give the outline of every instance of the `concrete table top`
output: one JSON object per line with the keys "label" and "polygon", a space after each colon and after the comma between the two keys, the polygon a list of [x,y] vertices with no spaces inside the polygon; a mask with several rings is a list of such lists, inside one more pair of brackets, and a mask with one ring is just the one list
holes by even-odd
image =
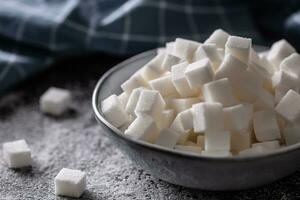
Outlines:
{"label": "concrete table top", "polygon": [[[49,70],[20,85],[0,98],[0,143],[20,139],[25,139],[31,148],[34,162],[33,167],[29,168],[14,170],[6,168],[0,152],[0,200],[55,199],[71,199],[55,196],[53,179],[62,167],[78,169],[87,172],[87,189],[80,199],[120,199],[124,200],[135,199],[203,199],[211,200],[220,199],[295,199],[300,198],[300,171],[275,183],[260,188],[243,191],[227,192],[215,192],[195,190],[169,184],[152,176],[129,160],[105,135],[94,119],[91,106],[91,95],[96,82],[103,72],[121,60],[106,56],[62,61]],[[71,90],[74,100],[71,111],[60,118],[56,118],[42,114],[39,110],[39,97],[49,86],[56,86]]]}

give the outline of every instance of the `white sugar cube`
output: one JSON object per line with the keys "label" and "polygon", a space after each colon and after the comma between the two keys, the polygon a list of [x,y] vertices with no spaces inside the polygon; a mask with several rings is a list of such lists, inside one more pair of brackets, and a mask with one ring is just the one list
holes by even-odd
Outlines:
{"label": "white sugar cube", "polygon": [[164,59],[162,63],[162,69],[166,71],[171,71],[171,67],[174,65],[179,64],[182,60],[181,58],[171,54],[167,54]]}
{"label": "white sugar cube", "polygon": [[273,109],[275,104],[274,97],[271,93],[264,89],[259,89],[257,95],[255,102],[253,105],[254,106],[254,110],[257,111],[271,109]]}
{"label": "white sugar cube", "polygon": [[125,109],[126,112],[131,115],[135,117],[136,117],[135,110],[138,100],[140,96],[141,91],[145,89],[146,88],[141,87],[133,89],[128,99]]}
{"label": "white sugar cube", "polygon": [[253,136],[251,132],[245,132],[241,133],[237,132],[231,132],[231,150],[235,152],[238,152],[247,149],[251,147],[252,139],[253,141]]}
{"label": "white sugar cube", "polygon": [[135,117],[134,117],[130,115],[129,116],[128,121],[117,129],[121,130],[120,131],[124,133],[125,131],[126,130],[127,130],[130,124],[134,121]]}
{"label": "white sugar cube", "polygon": [[164,96],[163,98],[166,104],[166,109],[173,109],[172,105],[172,101],[175,99],[180,98],[180,95],[177,93],[169,95],[168,96]]}
{"label": "white sugar cube", "polygon": [[165,129],[162,129],[155,143],[155,144],[169,148],[174,148],[174,147],[177,143],[179,139],[180,135],[180,134],[173,130],[168,128],[163,128]]}
{"label": "white sugar cube", "polygon": [[10,168],[19,168],[27,166],[29,166],[32,164],[31,153],[31,152],[25,140],[16,140],[18,141],[7,142],[3,144],[3,156],[4,160]]}
{"label": "white sugar cube", "polygon": [[166,45],[166,52],[167,54],[171,54],[173,51],[174,46],[175,42],[173,41],[171,42],[167,42]]}
{"label": "white sugar cube", "polygon": [[173,148],[176,150],[180,151],[193,153],[200,154],[202,152],[202,148],[197,146],[185,145],[177,145]]}
{"label": "white sugar cube", "polygon": [[250,58],[250,51],[252,47],[252,40],[248,38],[244,38],[235,36],[229,36],[229,37],[225,45],[225,54],[230,54],[236,57],[245,63],[248,63]]}
{"label": "white sugar cube", "polygon": [[200,102],[202,100],[199,98],[175,98],[177,99],[172,99],[171,102],[171,107],[174,108],[177,113],[179,113],[183,111],[192,107],[192,105],[193,105]]}
{"label": "white sugar cube", "polygon": [[123,107],[123,109],[125,109],[129,96],[127,93],[123,92],[119,95],[118,94],[118,98]]}
{"label": "white sugar cube", "polygon": [[218,48],[223,48],[224,50],[226,42],[229,36],[229,34],[223,30],[222,29],[218,29],[214,31],[204,43],[207,44],[211,44],[211,43],[215,44]]}
{"label": "white sugar cube", "polygon": [[65,196],[79,198],[82,194],[86,188],[86,173],[82,171],[72,169],[64,168],[60,170],[60,171],[54,180],[55,186],[55,194]]}
{"label": "white sugar cube", "polygon": [[116,95],[112,95],[108,97],[101,102],[101,107],[103,114],[108,121],[114,126],[118,128],[119,127],[126,123],[128,120],[129,116],[128,116],[123,108],[121,103]]}
{"label": "white sugar cube", "polygon": [[69,107],[71,103],[71,94],[68,90],[52,87],[51,87],[41,96],[40,101],[40,108],[42,112],[50,114],[56,116],[58,116],[64,113]]}
{"label": "white sugar cube", "polygon": [[149,86],[148,84],[142,76],[141,73],[142,70],[140,70],[137,72],[122,84],[121,85],[122,90],[129,95],[132,91],[133,89],[141,87],[145,87],[148,88]]}
{"label": "white sugar cube", "polygon": [[192,106],[193,122],[194,132],[199,133],[201,133],[209,131],[220,131],[224,130],[224,122],[223,115],[222,104],[218,103],[210,103],[206,102],[204,103],[199,103]]}
{"label": "white sugar cube", "polygon": [[149,84],[153,90],[155,90],[159,91],[162,96],[167,96],[172,94],[177,93],[176,89],[173,84],[171,75],[167,75],[150,81]]}
{"label": "white sugar cube", "polygon": [[147,114],[151,116],[154,120],[158,120],[161,116],[161,114],[165,107],[165,103],[162,97],[158,91],[150,90],[142,90],[139,97],[135,110],[136,115],[145,114]]}
{"label": "white sugar cube", "polygon": [[198,93],[197,92],[196,90],[192,90],[189,85],[184,73],[188,65],[188,63],[186,62],[185,62],[172,66],[171,74],[172,76],[172,81],[177,91],[180,95],[182,97],[187,97],[194,96]]}
{"label": "white sugar cube", "polygon": [[276,103],[279,103],[284,96],[286,95],[289,90],[292,90],[299,94],[300,90],[300,88],[298,88],[287,86],[282,85],[280,86],[275,88],[274,93],[275,91],[275,94],[274,99]]}
{"label": "white sugar cube", "polygon": [[204,58],[204,59],[197,61],[189,65],[188,66],[184,72],[189,85],[191,89],[197,90],[202,89],[202,87],[204,84],[209,82],[213,80],[214,73],[210,62],[208,58]]}
{"label": "white sugar cube", "polygon": [[268,54],[267,58],[272,64],[272,65],[278,69],[281,62],[287,57],[296,52],[296,51],[286,40],[282,39],[274,43],[271,48]]}
{"label": "white sugar cube", "polygon": [[[160,73],[155,71],[148,65],[144,66],[140,71],[140,72],[142,79],[146,81],[147,82],[157,78],[161,75]],[[139,85],[142,86],[144,85]]]}
{"label": "white sugar cube", "polygon": [[283,136],[285,140],[286,145],[291,145],[296,144],[300,142],[300,129],[299,125],[294,126],[286,127],[283,131]]}
{"label": "white sugar cube", "polygon": [[292,74],[288,74],[288,73],[282,70],[278,70],[280,71],[275,72],[273,76],[272,77],[272,84],[273,88],[284,87],[295,88],[299,87],[300,81],[300,79],[299,79]]}
{"label": "white sugar cube", "polygon": [[173,109],[167,109],[169,110],[164,110],[162,113],[161,120],[158,122],[157,122],[161,128],[169,128],[173,121],[175,117],[175,110]]}
{"label": "white sugar cube", "polygon": [[[184,129],[185,130],[189,130],[193,128],[193,117],[191,109],[188,109],[183,111],[179,113],[178,113],[175,119],[179,120],[181,123]],[[178,118],[180,119],[177,119]]]}
{"label": "white sugar cube", "polygon": [[254,147],[247,149],[243,150],[239,152],[239,156],[252,156],[256,155],[270,152],[270,149],[266,148],[262,146],[256,146],[258,147]]}
{"label": "white sugar cube", "polygon": [[230,140],[231,142],[230,136],[230,132],[224,131],[207,131],[205,134],[205,150],[210,151],[217,151],[221,150],[222,151],[229,151],[230,149]]}
{"label": "white sugar cube", "polygon": [[157,54],[153,59],[148,62],[145,66],[148,66],[152,71],[158,73],[156,74],[161,74],[164,70],[163,71],[162,64],[163,62],[165,57],[165,53],[159,53],[161,54]]}
{"label": "white sugar cube", "polygon": [[137,139],[153,143],[157,140],[158,137],[160,132],[155,122],[151,116],[144,114],[143,115],[139,115],[129,126],[127,130],[125,131],[125,135],[127,135],[134,139]]}
{"label": "white sugar cube", "polygon": [[204,135],[198,135],[196,140],[196,144],[204,149],[205,141],[204,143],[205,139]]}
{"label": "white sugar cube", "polygon": [[250,104],[240,104],[233,106],[224,108],[223,110],[224,118],[225,129],[229,131],[236,132],[241,132],[248,131],[251,125],[253,114],[253,106]]}
{"label": "white sugar cube", "polygon": [[201,44],[197,49],[194,54],[193,59],[194,62],[197,61],[201,60],[205,58],[208,58],[210,61],[214,70],[217,70],[219,66],[222,61],[221,57],[220,57],[215,44]]}
{"label": "white sugar cube", "polygon": [[293,90],[289,90],[286,94],[280,101],[277,105],[275,109],[275,111],[285,119],[291,122],[293,122],[299,119],[300,109],[300,95],[294,91]]}
{"label": "white sugar cube", "polygon": [[300,78],[300,55],[298,53],[294,53],[284,59],[280,64],[279,68],[284,71],[285,71],[290,74],[292,74],[298,78]]}
{"label": "white sugar cube", "polygon": [[230,151],[226,150],[220,150],[212,151],[204,150],[206,151],[202,151],[201,154],[201,155],[209,157],[228,157],[232,156],[232,153]]}
{"label": "white sugar cube", "polygon": [[237,100],[236,100],[232,91],[232,89],[229,82],[227,78],[223,78],[206,84],[203,86],[203,95],[206,102],[218,102],[222,104],[223,104],[224,107],[231,106],[237,104]]}
{"label": "white sugar cube", "polygon": [[190,40],[180,38],[176,38],[174,45],[172,54],[176,56],[186,60],[190,62],[192,61],[192,58],[194,53],[200,44],[200,43]]}
{"label": "white sugar cube", "polygon": [[258,143],[254,143],[253,142],[252,147],[256,147],[261,146],[268,149],[273,150],[280,148],[280,145],[278,140],[273,140],[275,141],[270,141]]}
{"label": "white sugar cube", "polygon": [[278,125],[275,112],[270,110],[265,110],[267,111],[263,111],[255,112],[253,116],[253,124],[255,135],[258,141],[262,142],[272,140],[280,139],[281,137],[280,131]]}

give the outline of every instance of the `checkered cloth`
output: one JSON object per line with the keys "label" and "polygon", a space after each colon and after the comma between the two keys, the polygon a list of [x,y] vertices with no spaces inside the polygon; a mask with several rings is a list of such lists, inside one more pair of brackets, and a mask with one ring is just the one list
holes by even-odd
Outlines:
{"label": "checkered cloth", "polygon": [[102,52],[121,55],[130,55],[163,45],[166,42],[173,40],[177,37],[181,37],[201,41],[208,37],[216,28],[222,28],[232,34],[254,38],[254,43],[261,43],[261,38],[253,24],[248,1],[230,0],[113,0],[2,0],[0,6],[0,92],[38,72],[43,70],[60,56],[87,54],[93,52]]}

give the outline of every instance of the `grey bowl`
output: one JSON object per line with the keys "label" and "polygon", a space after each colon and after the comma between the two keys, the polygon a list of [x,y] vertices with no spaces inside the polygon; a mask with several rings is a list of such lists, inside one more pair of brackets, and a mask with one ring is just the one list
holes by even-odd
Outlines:
{"label": "grey bowl", "polygon": [[217,158],[204,157],[200,155],[186,153],[177,151],[140,141],[133,140],[127,137],[120,131],[114,127],[104,118],[100,108],[100,102],[105,98],[114,93],[118,94],[121,92],[120,85],[132,74],[157,54],[155,49],[137,55],[117,65],[104,74],[98,82],[94,90],[92,101],[93,109],[96,119],[112,142],[133,160],[133,162],[156,177],[170,183],[187,187],[208,190],[238,190],[256,187],[275,181],[288,175],[296,171],[300,165],[300,144],[298,144],[283,148],[273,152],[255,156],[241,157]]}

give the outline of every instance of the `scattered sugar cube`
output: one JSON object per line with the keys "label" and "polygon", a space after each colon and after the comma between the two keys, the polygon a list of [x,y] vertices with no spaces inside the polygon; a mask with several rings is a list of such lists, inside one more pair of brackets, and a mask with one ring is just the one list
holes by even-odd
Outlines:
{"label": "scattered sugar cube", "polygon": [[151,116],[144,114],[143,115],[139,115],[129,126],[127,130],[125,131],[125,135],[127,135],[134,139],[138,139],[143,140],[148,142],[153,143],[157,140],[158,137],[160,132],[154,120]]}
{"label": "scattered sugar cube", "polygon": [[201,155],[209,157],[228,157],[232,156],[232,153],[230,151],[224,150],[220,150],[212,151],[204,150],[206,151],[202,151],[201,154]]}
{"label": "scattered sugar cube", "polygon": [[174,108],[177,113],[179,113],[183,111],[192,107],[192,105],[193,105],[200,102],[202,100],[198,98],[176,98],[171,100],[171,107]]}
{"label": "scattered sugar cube", "polygon": [[162,63],[162,66],[163,70],[167,71],[171,71],[171,67],[174,65],[179,64],[182,60],[181,58],[171,54],[167,54],[164,59]]}
{"label": "scattered sugar cube", "polygon": [[299,117],[300,111],[300,95],[294,91],[293,90],[289,90],[286,94],[280,101],[277,105],[275,109],[276,112],[284,118],[289,121],[292,122],[296,121]]}
{"label": "scattered sugar cube", "polygon": [[231,140],[230,137],[230,132],[226,131],[207,131],[205,134],[205,150],[210,151],[220,151],[218,150],[225,151],[229,151],[230,149],[230,144]]}
{"label": "scattered sugar cube", "polygon": [[55,194],[65,196],[79,198],[82,194],[86,188],[86,173],[82,171],[72,169],[64,168],[60,170],[60,171],[54,180],[55,186]]}
{"label": "scattered sugar cube", "polygon": [[300,142],[300,127],[298,126],[289,126],[291,127],[286,127],[283,131],[283,136],[285,140],[286,145],[291,145],[296,144]]}
{"label": "scattered sugar cube", "polygon": [[101,107],[103,114],[108,121],[114,126],[118,128],[127,122],[129,117],[126,113],[122,106],[122,105],[117,96],[113,94],[105,99],[101,102]]}
{"label": "scattered sugar cube", "polygon": [[233,106],[224,108],[223,110],[224,118],[225,129],[232,132],[241,132],[248,131],[250,128],[252,123],[253,111],[253,106],[250,104],[240,104]]}
{"label": "scattered sugar cube", "polygon": [[158,91],[150,90],[142,90],[136,106],[135,111],[136,115],[147,114],[151,116],[154,120],[156,120],[160,119],[162,112],[163,111],[165,107],[165,103],[162,97]]}
{"label": "scattered sugar cube", "polygon": [[202,148],[198,146],[184,145],[176,145],[174,148],[175,150],[179,150],[180,151],[193,153],[200,154],[202,152]]}
{"label": "scattered sugar cube", "polygon": [[251,144],[253,140],[253,136],[251,132],[246,132],[242,133],[236,132],[231,132],[231,150],[235,152],[238,152],[247,149],[251,147]]}
{"label": "scattered sugar cube", "polygon": [[204,43],[207,44],[213,43],[214,44],[219,48],[225,49],[225,45],[229,36],[229,34],[223,30],[222,29],[218,29],[214,31],[210,36]]}
{"label": "scattered sugar cube", "polygon": [[298,78],[300,78],[300,67],[299,69],[300,63],[300,55],[298,53],[294,53],[284,59],[280,64],[279,68],[284,71],[290,74],[292,74]]}
{"label": "scattered sugar cube", "polygon": [[177,143],[179,139],[180,135],[180,134],[173,130],[169,128],[165,128],[163,129],[162,129],[155,143],[155,144],[169,148],[174,148],[174,147]]}
{"label": "scattered sugar cube", "polygon": [[135,117],[136,117],[135,110],[138,100],[140,96],[141,91],[145,89],[146,88],[141,87],[133,89],[128,99],[125,109],[126,112],[131,115]]}
{"label": "scattered sugar cube", "polygon": [[255,135],[258,141],[262,142],[272,140],[280,139],[281,137],[280,131],[278,126],[275,112],[270,110],[265,110],[267,111],[263,111],[255,112],[253,116],[253,124]]}
{"label": "scattered sugar cube", "polygon": [[149,81],[149,84],[153,90],[155,90],[159,91],[162,96],[166,96],[177,93],[176,89],[173,84],[171,75],[166,75],[153,80]]}
{"label": "scattered sugar cube", "polygon": [[252,47],[252,40],[248,38],[239,37],[235,36],[229,36],[227,41],[225,45],[225,54],[230,54],[236,57],[245,63],[248,63],[250,58],[250,51]]}
{"label": "scattered sugar cube", "polygon": [[186,78],[184,73],[188,65],[188,63],[186,62],[185,62],[172,66],[171,75],[172,73],[172,81],[177,91],[180,95],[182,97],[186,97],[195,96],[197,93],[197,91],[191,89]]}
{"label": "scattered sugar cube", "polygon": [[25,140],[16,140],[18,141],[7,142],[3,144],[3,156],[4,160],[7,164],[9,168],[19,168],[27,166],[30,166],[32,162],[31,156],[31,152]]}
{"label": "scattered sugar cube", "polygon": [[191,89],[197,90],[202,89],[202,87],[204,84],[209,82],[213,80],[214,73],[212,67],[208,58],[204,58],[204,59],[197,61],[189,65],[188,66],[186,69],[184,73]]}
{"label": "scattered sugar cube", "polygon": [[256,146],[258,147],[254,147],[247,149],[243,150],[239,152],[239,156],[252,156],[256,155],[270,152],[270,150],[269,149],[262,146]]}
{"label": "scattered sugar cube", "polygon": [[190,40],[180,38],[176,38],[174,45],[172,54],[176,56],[186,60],[190,62],[194,58],[192,58],[194,53],[200,44],[200,43]]}
{"label": "scattered sugar cube", "polygon": [[296,52],[296,51],[286,40],[282,39],[274,43],[271,48],[267,56],[267,58],[273,66],[277,68],[278,69],[281,62],[287,57]]}
{"label": "scattered sugar cube", "polygon": [[203,103],[199,103],[192,106],[193,123],[194,131],[194,132],[199,133],[201,133],[209,131],[220,131],[224,130],[224,122],[223,115],[222,104],[218,103],[211,103],[205,102]]}
{"label": "scattered sugar cube", "polygon": [[252,147],[256,147],[261,146],[268,149],[273,150],[280,148],[280,145],[278,140],[273,140],[275,141],[270,141],[258,143],[254,143],[253,142]]}
{"label": "scattered sugar cube", "polygon": [[215,44],[201,44],[197,49],[194,54],[193,59],[194,62],[197,61],[207,58],[210,60],[212,67],[215,70],[217,70],[222,61],[217,50],[217,48]]}
{"label": "scattered sugar cube", "polygon": [[224,107],[236,105],[237,104],[237,100],[235,98],[233,93],[229,82],[227,78],[223,78],[206,84],[203,87],[203,95],[206,102],[218,102],[222,104],[223,104]]}
{"label": "scattered sugar cube", "polygon": [[51,87],[41,96],[40,101],[40,108],[42,112],[50,114],[56,116],[58,116],[62,114],[68,109],[70,104],[71,104],[71,94],[68,90],[52,87]]}

